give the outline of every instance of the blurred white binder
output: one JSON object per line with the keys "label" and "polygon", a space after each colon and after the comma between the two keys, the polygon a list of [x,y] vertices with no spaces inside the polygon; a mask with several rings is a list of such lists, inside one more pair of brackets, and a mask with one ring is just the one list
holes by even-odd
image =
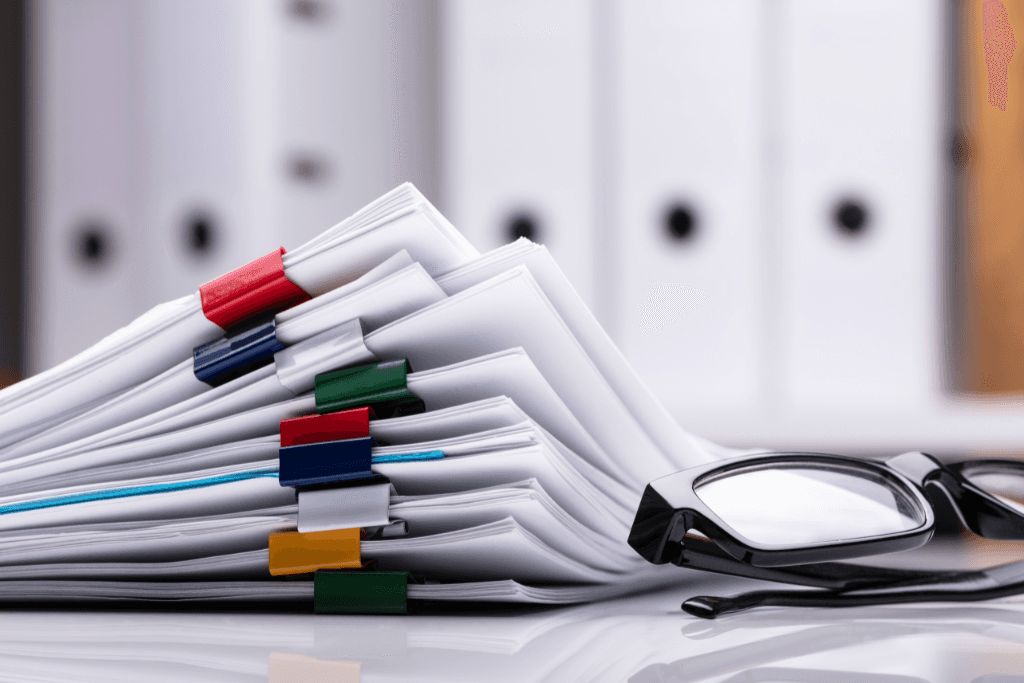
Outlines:
{"label": "blurred white binder", "polygon": [[806,418],[825,412],[883,413],[922,410],[940,393],[940,241],[943,30],[945,5],[927,0],[787,0],[778,6],[782,96],[779,236],[782,260],[777,267],[781,297],[778,325],[782,335],[779,379],[787,407]]}
{"label": "blurred white binder", "polygon": [[592,3],[585,0],[552,3],[541,0],[512,0],[498,3],[454,0],[445,3],[443,34],[445,38],[444,72],[445,212],[477,248],[486,251],[521,236],[548,246],[583,299],[592,305],[594,200],[593,193],[593,66]]}
{"label": "blurred white binder", "polygon": [[134,89],[137,66],[132,58],[141,21],[140,6],[128,0],[85,0],[73,3],[44,0],[32,6],[30,38],[34,58],[29,61],[31,132],[30,148],[31,162],[26,300],[27,325],[26,366],[31,375],[93,344],[111,331],[131,321],[147,307],[136,283],[145,281],[145,265],[138,257],[145,249],[142,236],[133,231],[139,222],[140,157],[135,149],[132,124],[137,105]]}
{"label": "blurred white binder", "polygon": [[613,248],[618,279],[615,325],[611,329],[634,368],[682,424],[699,424],[702,416],[757,410],[760,399],[762,272],[762,156],[764,5],[756,0],[714,2],[663,0],[630,0],[617,3],[614,22],[620,42],[621,93],[617,100],[622,167],[616,179],[621,192],[621,215]]}
{"label": "blurred white binder", "polygon": [[263,9],[268,71],[259,82],[268,88],[263,115],[272,140],[265,163],[275,180],[269,187],[278,201],[271,211],[278,241],[298,245],[403,181],[413,181],[433,202],[438,200],[436,113],[437,84],[436,45],[436,3],[413,0],[392,0],[388,2],[344,2],[340,0],[320,0],[307,3],[268,2]]}
{"label": "blurred white binder", "polygon": [[78,2],[39,0],[33,3],[32,70],[33,164],[33,203],[28,313],[32,317],[27,367],[30,375],[58,364],[157,303],[194,292],[203,283],[278,246],[299,245],[403,180],[415,180],[436,196],[437,3],[399,0],[384,3],[286,2],[275,0],[85,0]]}
{"label": "blurred white binder", "polygon": [[259,187],[259,171],[267,165],[271,130],[262,121],[260,92],[266,89],[264,67],[271,45],[259,42],[260,19],[269,7],[266,1],[241,3],[236,0],[149,0],[138,5],[144,21],[135,58],[140,61],[136,95],[142,109],[137,125],[137,140],[145,170],[143,221],[135,229],[148,237],[137,258],[147,263],[147,298],[154,303],[187,294],[241,262],[248,262],[282,245],[266,211],[266,187]]}

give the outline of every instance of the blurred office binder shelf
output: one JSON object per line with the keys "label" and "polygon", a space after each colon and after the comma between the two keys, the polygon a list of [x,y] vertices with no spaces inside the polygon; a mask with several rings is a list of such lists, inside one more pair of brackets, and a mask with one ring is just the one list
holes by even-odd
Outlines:
{"label": "blurred office binder shelf", "polygon": [[594,122],[595,52],[594,15],[599,6],[590,0],[491,2],[452,0],[444,4],[444,68],[445,210],[453,222],[479,249],[488,250],[522,236],[547,245],[582,296],[592,305],[596,265],[594,249]]}
{"label": "blurred office binder shelf", "polygon": [[34,373],[63,361],[157,303],[195,291],[200,284],[279,245],[298,245],[405,179],[436,195],[435,134],[434,31],[421,30],[435,22],[436,3],[401,2],[375,3],[316,0],[36,0],[29,3],[30,41],[32,207],[30,249],[28,372]]}
{"label": "blurred office binder shelf", "polygon": [[617,4],[614,25],[620,26],[621,86],[617,117],[621,144],[619,233],[614,236],[615,253],[608,255],[620,279],[615,288],[614,331],[631,363],[672,411],[679,416],[753,413],[760,404],[763,333],[760,313],[762,273],[762,127],[764,88],[761,62],[765,51],[765,4],[756,0],[718,3],[646,1]]}
{"label": "blurred office binder shelf", "polygon": [[154,303],[194,291],[200,283],[277,245],[297,245],[400,181],[411,180],[483,251],[522,236],[546,244],[638,372],[688,430],[727,444],[865,451],[903,448],[1019,451],[1024,422],[1012,404],[966,399],[952,392],[948,277],[948,141],[952,134],[952,8],[929,0],[642,0],[359,2],[352,0],[31,1],[33,218],[30,246],[30,372],[57,364]]}

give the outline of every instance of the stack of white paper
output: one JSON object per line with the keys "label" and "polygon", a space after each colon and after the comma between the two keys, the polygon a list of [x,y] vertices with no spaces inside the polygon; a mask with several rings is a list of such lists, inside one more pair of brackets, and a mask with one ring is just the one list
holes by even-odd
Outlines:
{"label": "stack of white paper", "polygon": [[[313,298],[274,316],[279,349],[273,362],[213,388],[195,377],[192,349],[222,337],[225,331],[206,318],[199,293],[158,307],[70,361],[0,392],[0,600],[285,600],[311,597],[311,581],[273,580],[267,567],[270,534],[325,529],[346,519],[403,520],[405,535],[374,534],[361,543],[360,556],[382,570],[408,571],[423,581],[409,587],[410,598],[558,603],[599,599],[681,579],[679,569],[648,566],[625,541],[643,488],[649,480],[728,453],[683,431],[645,388],[564,277],[544,247],[522,240],[481,256],[407,183],[283,258],[284,275]],[[399,358],[411,362],[406,386],[426,407],[422,413],[370,421],[375,472],[389,481],[345,498],[341,488],[309,495],[297,506],[296,492],[277,481],[280,421],[316,413],[315,378],[325,372]],[[443,458],[404,460],[402,454],[441,452]]]}

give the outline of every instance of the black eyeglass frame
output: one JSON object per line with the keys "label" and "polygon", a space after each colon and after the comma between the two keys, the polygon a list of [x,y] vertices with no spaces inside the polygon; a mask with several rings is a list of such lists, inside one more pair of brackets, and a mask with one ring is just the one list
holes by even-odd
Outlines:
{"label": "black eyeglass frame", "polygon": [[[941,494],[952,503],[965,526],[975,533],[996,540],[1024,539],[1024,515],[970,482],[963,472],[987,467],[1018,472],[1024,478],[1024,463],[999,460],[969,461],[947,466],[925,453],[911,452],[880,462],[816,453],[777,453],[748,455],[695,467],[655,480],[645,488],[628,540],[631,547],[653,564],[668,563],[707,571],[838,590],[917,580],[932,576],[935,572],[865,567],[834,562],[915,548],[929,541],[934,531],[933,495]],[[775,465],[787,466],[800,465],[826,468],[853,469],[860,474],[883,479],[900,490],[919,507],[925,521],[916,529],[860,539],[783,546],[758,543],[743,536],[718,516],[698,496],[693,487],[707,480],[740,469]],[[707,539],[687,533],[694,529]]]}

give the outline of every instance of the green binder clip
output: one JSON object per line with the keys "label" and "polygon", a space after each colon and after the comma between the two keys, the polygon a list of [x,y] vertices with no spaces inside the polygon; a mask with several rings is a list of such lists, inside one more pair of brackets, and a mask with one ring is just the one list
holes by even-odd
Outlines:
{"label": "green binder clip", "polygon": [[408,614],[407,586],[410,581],[410,572],[392,572],[353,570],[318,570],[314,576],[314,613],[355,614]]}
{"label": "green binder clip", "polygon": [[425,412],[424,403],[407,389],[407,376],[412,370],[407,358],[322,373],[315,377],[315,400],[317,413],[323,414],[357,407],[368,406],[372,407],[377,418],[386,418]]}

